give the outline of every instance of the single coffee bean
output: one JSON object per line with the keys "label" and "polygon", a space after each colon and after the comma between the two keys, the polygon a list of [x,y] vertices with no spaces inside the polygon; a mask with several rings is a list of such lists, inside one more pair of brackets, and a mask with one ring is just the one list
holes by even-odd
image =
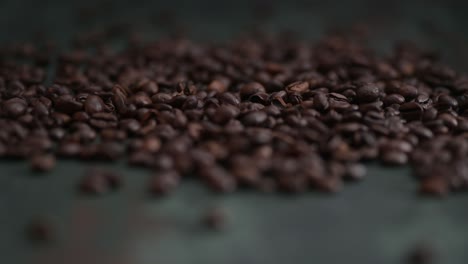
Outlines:
{"label": "single coffee bean", "polygon": [[389,150],[391,151],[385,151],[382,155],[382,161],[387,165],[403,165],[407,163],[408,161],[408,156],[403,152],[398,151],[394,150]]}
{"label": "single coffee bean", "polygon": [[441,177],[430,177],[423,180],[420,185],[420,193],[435,196],[442,197],[448,194],[449,190],[449,186],[446,179],[444,179]]}
{"label": "single coffee bean", "polygon": [[410,250],[405,258],[405,263],[410,264],[431,264],[435,263],[436,256],[435,251],[433,247],[427,244],[419,244],[410,249]]}
{"label": "single coffee bean", "polygon": [[149,185],[150,191],[152,194],[159,195],[165,195],[174,190],[179,184],[180,180],[180,176],[177,172],[173,171],[162,171],[164,172],[156,173],[151,180]]}
{"label": "single coffee bean", "polygon": [[84,103],[84,108],[87,113],[90,114],[100,113],[106,109],[106,107],[102,99],[98,96],[93,95],[89,95]]}
{"label": "single coffee bean", "polygon": [[87,172],[80,182],[79,187],[82,192],[88,194],[97,195],[101,195],[106,193],[111,190],[118,188],[121,184],[120,176],[110,171],[101,170],[97,169],[92,169]]}
{"label": "single coffee bean", "polygon": [[252,83],[248,83],[242,86],[239,91],[240,97],[242,100],[246,100],[251,96],[254,94],[261,92],[265,93],[265,89],[263,85],[257,82],[250,82]]}
{"label": "single coffee bean", "polygon": [[403,95],[397,94],[392,94],[383,98],[383,100],[382,100],[385,106],[389,106],[395,104],[401,104],[405,102],[405,98]]}
{"label": "single coffee bean", "polygon": [[23,99],[17,98],[13,98],[3,102],[3,103],[2,107],[3,111],[7,116],[8,117],[12,117],[12,118],[20,116],[26,112],[27,107],[27,103]]}
{"label": "single coffee bean", "polygon": [[32,158],[30,162],[31,169],[34,171],[41,172],[46,172],[51,170],[55,167],[56,161],[55,157],[53,155],[47,154],[43,154],[41,155],[37,155],[33,157]]}
{"label": "single coffee bean", "polygon": [[205,212],[202,218],[202,224],[206,227],[213,230],[220,230],[226,228],[227,222],[227,216],[223,209],[219,207],[215,207],[217,208],[212,208]]}
{"label": "single coffee bean", "polygon": [[29,239],[33,242],[50,242],[54,240],[55,238],[54,230],[53,226],[50,221],[50,220],[43,218],[36,218],[31,221],[28,225],[26,229],[26,232]]}
{"label": "single coffee bean", "polygon": [[267,118],[267,114],[263,111],[252,111],[244,116],[242,119],[242,123],[245,125],[250,126],[256,126],[260,125],[264,122],[265,122]]}
{"label": "single coffee bean", "polygon": [[373,84],[367,84],[360,87],[356,90],[356,100],[360,103],[368,103],[376,101],[379,97],[380,91],[379,87]]}
{"label": "single coffee bean", "polygon": [[420,120],[423,114],[423,108],[417,103],[413,102],[409,102],[401,105],[399,109],[400,112],[402,117],[407,120],[411,121],[412,120]]}

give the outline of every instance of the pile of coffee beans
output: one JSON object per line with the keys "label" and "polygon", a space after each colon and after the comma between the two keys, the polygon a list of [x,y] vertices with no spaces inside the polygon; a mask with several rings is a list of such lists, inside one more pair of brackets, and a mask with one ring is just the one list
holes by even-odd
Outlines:
{"label": "pile of coffee beans", "polygon": [[[56,157],[86,160],[127,161],[130,165],[148,167],[154,175],[149,184],[149,191],[158,195],[170,193],[186,178],[195,177],[217,192],[231,192],[239,188],[252,188],[267,192],[282,191],[297,193],[312,189],[329,192],[339,191],[345,181],[359,180],[366,176],[365,161],[378,161],[386,165],[412,165],[422,193],[442,195],[468,188],[468,133],[468,76],[459,73],[439,61],[436,55],[409,44],[398,44],[391,55],[381,56],[365,45],[361,38],[346,33],[328,35],[314,43],[299,40],[289,35],[248,35],[220,44],[197,43],[182,37],[171,37],[149,42],[130,37],[124,48],[115,48],[106,39],[82,39],[73,44],[69,51],[57,54],[53,46],[28,44],[7,46],[0,49],[0,157],[30,159],[32,169],[43,172],[54,168]],[[115,186],[114,177],[98,174],[83,181],[80,188],[89,192],[100,193]]]}

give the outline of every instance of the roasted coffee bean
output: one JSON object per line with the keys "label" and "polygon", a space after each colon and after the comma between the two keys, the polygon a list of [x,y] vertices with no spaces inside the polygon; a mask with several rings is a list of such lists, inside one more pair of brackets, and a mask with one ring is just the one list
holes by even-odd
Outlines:
{"label": "roasted coffee bean", "polygon": [[367,170],[365,166],[361,164],[351,164],[346,167],[345,178],[345,179],[354,180],[359,180],[363,179],[366,175],[367,174]]}
{"label": "roasted coffee bean", "polygon": [[13,98],[3,102],[2,106],[3,112],[7,115],[5,116],[14,118],[20,116],[26,112],[27,108],[27,103],[23,99],[17,98]]}
{"label": "roasted coffee bean", "polygon": [[87,171],[85,175],[82,179],[79,184],[80,191],[87,194],[97,195],[101,195],[113,190],[117,189],[121,185],[121,181],[120,176],[113,172],[99,169],[94,169]]}
{"label": "roasted coffee bean", "polygon": [[211,167],[207,166],[203,168],[199,172],[201,176],[212,190],[223,193],[235,191],[236,187],[236,182],[233,176],[229,172],[222,168],[218,166],[213,166]]}
{"label": "roasted coffee bean", "polygon": [[322,93],[317,93],[313,98],[313,102],[314,108],[320,111],[324,111],[328,109],[329,108],[329,104],[328,99],[326,95]]}
{"label": "roasted coffee bean", "polygon": [[458,104],[457,100],[449,95],[441,94],[443,95],[438,96],[438,98],[436,100],[435,107],[440,110],[443,110],[453,108],[458,106]]}
{"label": "roasted coffee bean", "polygon": [[216,123],[219,124],[225,124],[234,118],[239,114],[239,110],[235,107],[230,105],[221,105],[211,116],[211,120]]}
{"label": "roasted coffee bean", "polygon": [[72,114],[79,111],[83,109],[83,104],[80,102],[75,100],[71,95],[67,94],[61,96],[54,100],[54,108],[59,112],[65,113],[68,114]]}
{"label": "roasted coffee bean", "polygon": [[428,244],[426,243],[421,243],[411,248],[405,257],[405,263],[408,264],[432,264],[436,263],[436,253],[434,248]]}
{"label": "roasted coffee bean", "polygon": [[385,106],[389,106],[395,104],[401,104],[405,102],[405,98],[403,95],[397,94],[392,94],[383,98],[383,100],[382,100]]}
{"label": "roasted coffee bean", "polygon": [[31,169],[34,171],[41,172],[46,172],[51,170],[55,167],[56,161],[55,157],[53,155],[47,154],[43,154],[41,155],[37,155],[33,157],[32,158],[30,162]]}
{"label": "roasted coffee bean", "polygon": [[361,103],[367,103],[376,101],[379,97],[380,94],[380,90],[378,86],[373,84],[367,84],[358,88],[356,92],[356,100]]}
{"label": "roasted coffee bean", "polygon": [[250,82],[252,83],[248,83],[242,86],[239,91],[240,97],[242,100],[246,100],[251,96],[254,94],[262,92],[263,94],[265,91],[265,89],[263,85],[259,83],[255,82]]}
{"label": "roasted coffee bean", "polygon": [[103,112],[106,108],[106,107],[102,99],[98,96],[93,95],[89,95],[84,103],[84,107],[85,111],[89,114],[93,114]]}
{"label": "roasted coffee bean", "polygon": [[402,117],[409,121],[416,120],[420,120],[423,114],[423,108],[417,103],[413,102],[409,102],[401,105],[399,109],[400,112]]}
{"label": "roasted coffee bean", "polygon": [[301,81],[297,81],[299,82],[295,82],[287,86],[286,89],[288,91],[302,93],[308,90],[309,88],[309,83],[307,82]]}
{"label": "roasted coffee bean", "polygon": [[447,180],[439,176],[434,176],[422,180],[419,191],[423,194],[442,197],[448,194],[449,190],[449,186]]}
{"label": "roasted coffee bean", "polygon": [[247,126],[256,126],[260,125],[264,122],[265,122],[267,118],[267,114],[263,111],[252,111],[244,116],[241,121],[242,121],[243,124]]}
{"label": "roasted coffee bean", "polygon": [[222,208],[218,207],[214,208],[212,208],[205,212],[202,218],[202,224],[206,227],[210,229],[216,230],[220,230],[226,228],[227,222],[227,218],[226,214]]}
{"label": "roasted coffee bean", "polygon": [[54,241],[55,237],[55,232],[52,224],[50,220],[49,220],[42,217],[41,218],[37,218],[32,220],[28,225],[26,228],[26,233],[28,238],[33,242],[41,242],[41,243]]}
{"label": "roasted coffee bean", "polygon": [[408,161],[408,155],[403,152],[395,150],[387,150],[382,153],[382,160],[384,164],[389,165],[403,165],[407,163]]}
{"label": "roasted coffee bean", "polygon": [[162,172],[156,173],[151,180],[149,185],[150,191],[152,194],[159,195],[165,195],[169,193],[175,189],[179,184],[180,180],[180,176],[177,172],[173,171],[164,171]]}

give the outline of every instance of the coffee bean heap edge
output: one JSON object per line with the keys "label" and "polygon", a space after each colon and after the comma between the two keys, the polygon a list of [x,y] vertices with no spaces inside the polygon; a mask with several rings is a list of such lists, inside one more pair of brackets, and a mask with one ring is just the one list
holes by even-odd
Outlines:
{"label": "coffee bean heap edge", "polygon": [[[32,169],[46,172],[55,166],[55,156],[74,159],[115,161],[125,157],[130,165],[147,167],[155,171],[148,188],[151,192],[160,195],[174,190],[185,177],[196,177],[215,191],[230,192],[239,187],[248,187],[268,192],[279,190],[296,193],[312,189],[330,192],[340,191],[345,180],[361,180],[367,172],[362,162],[376,160],[386,165],[412,165],[422,193],[442,195],[468,187],[467,142],[468,77],[440,62],[435,55],[409,44],[398,44],[390,56],[380,56],[352,34],[331,34],[313,44],[283,35],[272,36],[266,35],[245,36],[222,44],[197,43],[181,37],[163,38],[152,43],[131,39],[120,52],[104,39],[77,42],[70,51],[55,55],[52,46],[31,44],[7,46],[0,48],[0,157],[30,159]],[[102,192],[89,183],[85,179],[81,187],[92,192]],[[110,185],[103,177],[104,186]]]}

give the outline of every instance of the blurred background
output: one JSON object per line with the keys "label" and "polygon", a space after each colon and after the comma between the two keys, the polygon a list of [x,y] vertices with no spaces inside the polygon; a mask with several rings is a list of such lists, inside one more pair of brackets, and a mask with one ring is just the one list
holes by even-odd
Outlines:
{"label": "blurred background", "polygon": [[[135,263],[330,263],[404,263],[408,252],[422,244],[431,246],[438,256],[438,263],[467,263],[468,213],[465,209],[468,197],[462,194],[443,200],[420,198],[415,195],[416,184],[412,181],[408,168],[388,169],[371,164],[368,179],[360,183],[347,186],[342,193],[332,196],[311,193],[295,197],[261,194],[246,191],[225,196],[216,196],[195,183],[187,182],[173,196],[163,199],[150,199],[143,191],[149,172],[129,168],[122,164],[104,165],[125,175],[126,187],[120,192],[97,199],[78,197],[74,191],[76,181],[90,164],[62,160],[55,171],[43,178],[32,177],[25,163],[18,161],[0,161],[0,263],[100,263],[104,264]],[[331,29],[361,27],[367,29],[370,45],[380,52],[388,52],[395,41],[410,40],[426,48],[438,51],[442,59],[462,71],[468,71],[468,3],[464,1],[374,1],[368,0],[346,1],[282,1],[278,0],[198,1],[124,1],[116,0],[86,1],[45,1],[1,0],[0,8],[0,45],[4,44],[52,40],[64,49],[79,32],[98,33],[107,30],[137,33],[144,38],[153,39],[169,34],[184,34],[197,41],[208,42],[229,40],[245,32],[256,29],[272,32],[293,31],[299,38],[315,40]],[[57,240],[48,245],[31,245],[24,237],[24,227],[29,219],[45,215],[54,223]],[[200,218],[204,211],[213,206],[222,206],[229,216],[228,227],[221,232],[208,232],[200,227]]]}

